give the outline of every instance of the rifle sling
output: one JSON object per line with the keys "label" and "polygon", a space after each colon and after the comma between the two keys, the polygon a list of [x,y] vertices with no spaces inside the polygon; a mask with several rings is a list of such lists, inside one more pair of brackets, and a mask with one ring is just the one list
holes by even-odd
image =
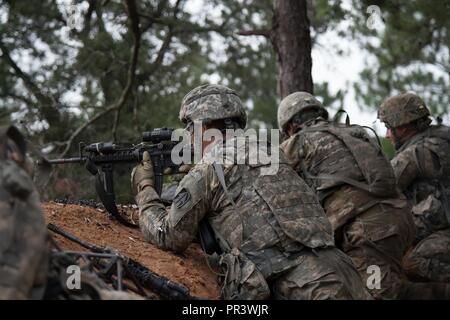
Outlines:
{"label": "rifle sling", "polygon": [[138,225],[131,223],[122,217],[118,211],[114,198],[109,194],[105,190],[103,181],[99,172],[97,172],[96,175],[95,188],[98,195],[106,210],[118,221],[122,224],[132,228],[137,228]]}

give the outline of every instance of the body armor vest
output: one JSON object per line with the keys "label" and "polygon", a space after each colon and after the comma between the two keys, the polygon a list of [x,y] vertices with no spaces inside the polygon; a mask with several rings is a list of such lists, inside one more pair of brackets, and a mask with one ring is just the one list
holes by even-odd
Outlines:
{"label": "body armor vest", "polygon": [[216,196],[223,197],[225,207],[219,208],[218,213],[211,216],[210,223],[226,252],[231,247],[238,247],[248,258],[254,262],[266,277],[281,272],[294,266],[298,263],[295,259],[304,247],[313,248],[334,246],[332,229],[315,195],[302,179],[285,163],[280,163],[278,173],[274,175],[260,175],[260,167],[245,165],[234,165],[225,175],[228,194],[233,198],[234,206],[228,201],[224,191],[220,191]]}

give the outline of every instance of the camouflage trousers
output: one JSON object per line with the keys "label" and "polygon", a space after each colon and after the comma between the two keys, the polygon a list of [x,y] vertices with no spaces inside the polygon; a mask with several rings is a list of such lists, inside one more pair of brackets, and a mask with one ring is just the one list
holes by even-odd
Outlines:
{"label": "camouflage trousers", "polygon": [[367,286],[374,299],[448,299],[450,291],[446,285],[431,283],[416,283],[408,280],[402,268],[401,263],[403,255],[414,239],[415,229],[412,218],[407,210],[384,204],[378,204],[358,216],[346,224],[338,235],[342,237],[337,243],[352,260],[360,274],[362,280]]}
{"label": "camouflage trousers", "polygon": [[409,277],[426,281],[432,281],[450,283],[450,229],[445,229],[431,234],[417,243],[405,256],[403,260],[403,266]]}
{"label": "camouflage trousers", "polygon": [[276,279],[272,284],[273,295],[275,299],[304,300],[365,300],[372,299],[360,279],[351,261],[346,255],[336,248],[328,248],[305,252],[302,256],[301,262],[294,268]]}
{"label": "camouflage trousers", "polygon": [[[361,281],[359,275],[349,257],[336,248],[321,248],[317,250],[303,249],[292,257],[288,258],[284,253],[266,260],[251,260],[236,248],[229,253],[222,255],[219,263],[224,271],[223,278],[219,277],[222,284],[222,299],[231,300],[237,299],[242,300],[284,299],[291,300],[360,299],[372,299]],[[289,266],[291,267],[278,269],[276,265],[281,266]]]}

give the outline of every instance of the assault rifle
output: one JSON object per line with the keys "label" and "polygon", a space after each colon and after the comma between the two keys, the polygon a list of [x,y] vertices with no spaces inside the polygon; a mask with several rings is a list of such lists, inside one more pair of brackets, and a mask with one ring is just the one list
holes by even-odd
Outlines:
{"label": "assault rifle", "polygon": [[[78,257],[91,258],[92,262],[96,265],[99,270],[99,275],[104,279],[113,283],[118,290],[122,290],[125,285],[123,282],[123,276],[127,277],[134,283],[140,294],[145,296],[146,294],[143,288],[149,289],[166,299],[175,300],[195,300],[200,298],[191,295],[189,289],[183,285],[170,280],[153,272],[138,262],[111,249],[103,248],[78,238],[72,234],[55,225],[50,223],[46,227],[53,232],[64,237],[69,240],[76,243],[92,252],[92,253],[83,252],[65,251],[61,253]],[[102,263],[101,260],[109,260],[109,263]],[[116,279],[112,276],[116,272]]]}
{"label": "assault rifle", "polygon": [[155,190],[160,196],[162,191],[164,170],[170,168],[171,175],[177,173],[180,166],[173,163],[171,159],[171,152],[173,148],[178,142],[171,141],[172,133],[175,130],[171,128],[159,128],[143,133],[142,142],[136,145],[122,145],[109,142],[103,142],[86,145],[82,141],[79,146],[79,153],[78,157],[55,159],[48,160],[44,159],[37,162],[40,169],[50,171],[51,165],[62,164],[70,164],[75,163],[84,164],[86,168],[92,175],[96,176],[95,187],[98,195],[107,212],[121,223],[130,227],[137,227],[137,225],[131,223],[121,216],[116,206],[113,179],[113,166],[117,163],[139,163],[145,151],[149,152],[153,165],[155,177]]}

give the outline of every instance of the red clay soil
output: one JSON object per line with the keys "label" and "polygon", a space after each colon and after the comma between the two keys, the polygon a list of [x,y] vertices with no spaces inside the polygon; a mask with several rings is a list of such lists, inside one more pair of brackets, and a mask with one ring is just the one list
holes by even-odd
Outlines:
{"label": "red clay soil", "polygon": [[[198,245],[194,243],[181,255],[170,252],[162,251],[144,240],[139,229],[132,229],[108,218],[105,213],[93,208],[75,205],[69,205],[49,202],[42,205],[47,223],[52,223],[82,239],[103,247],[115,249],[121,253],[136,260],[151,270],[172,280],[181,283],[190,289],[192,295],[216,300],[220,294],[220,289],[216,280],[216,276],[208,267],[204,253]],[[55,235],[55,240],[63,249],[81,251],[79,246],[59,235]]]}

